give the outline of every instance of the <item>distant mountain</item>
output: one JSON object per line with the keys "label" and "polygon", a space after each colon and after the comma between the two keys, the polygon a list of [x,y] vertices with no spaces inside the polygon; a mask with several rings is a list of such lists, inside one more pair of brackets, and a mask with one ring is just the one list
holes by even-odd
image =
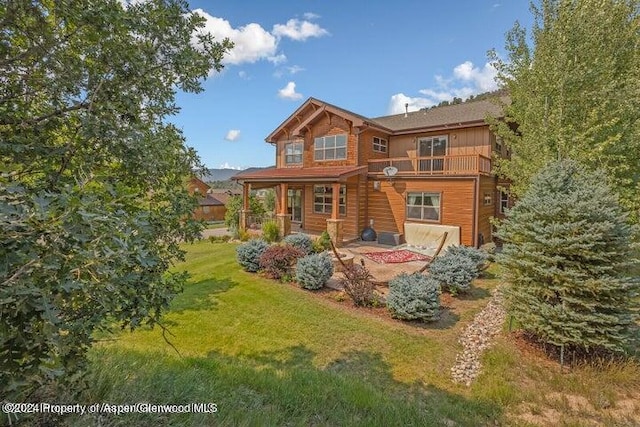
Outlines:
{"label": "distant mountain", "polygon": [[259,170],[266,169],[266,167],[253,167],[243,170],[220,168],[210,168],[206,169],[206,172],[202,174],[201,178],[204,182],[225,181],[229,180],[238,173],[242,172],[247,171],[251,172]]}

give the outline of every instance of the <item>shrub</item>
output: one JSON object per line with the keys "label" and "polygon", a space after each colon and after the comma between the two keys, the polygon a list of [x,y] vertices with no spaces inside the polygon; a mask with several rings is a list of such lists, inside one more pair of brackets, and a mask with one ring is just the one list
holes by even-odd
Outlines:
{"label": "shrub", "polygon": [[355,306],[370,306],[374,304],[376,300],[375,290],[375,286],[372,280],[372,276],[366,267],[356,264],[345,266],[343,270],[343,277],[339,280],[344,289],[345,293],[350,296]]}
{"label": "shrub", "polygon": [[640,309],[638,269],[639,265],[633,242],[634,227],[630,226],[614,192],[608,185],[604,173],[591,171],[575,162],[566,160],[549,164],[532,181],[530,188],[518,201],[498,229],[498,237],[505,243],[497,261],[503,266],[509,287],[505,293],[505,300],[508,311],[521,324],[523,329],[546,343],[562,348],[566,347],[585,350],[604,349],[625,353],[634,339]]}
{"label": "shrub", "polygon": [[403,273],[389,281],[389,292],[387,298],[387,306],[393,317],[405,320],[414,320],[418,319],[427,322],[435,321],[439,319],[440,311],[440,301],[439,299],[440,287],[437,281],[432,277],[426,276],[420,273],[407,274]]}
{"label": "shrub", "polygon": [[313,249],[313,241],[309,236],[305,234],[300,233],[298,234],[291,234],[287,236],[283,239],[283,243],[290,245],[302,250],[306,256],[311,253]]}
{"label": "shrub", "polygon": [[236,251],[238,263],[247,271],[252,272],[257,272],[260,268],[260,263],[259,261],[262,254],[266,251],[269,246],[264,240],[259,239],[249,240],[248,242],[237,247]]}
{"label": "shrub", "polygon": [[311,254],[299,259],[296,266],[296,279],[303,288],[313,290],[322,288],[333,275],[333,264],[331,258],[328,254]]}
{"label": "shrub", "polygon": [[270,243],[277,242],[279,239],[280,232],[278,224],[274,220],[270,220],[265,222],[262,226],[262,236],[264,240]]}
{"label": "shrub", "polygon": [[460,245],[455,246],[451,246],[446,249],[446,254],[458,254],[469,258],[476,264],[478,271],[483,270],[486,266],[489,256],[489,254],[483,250],[468,246]]}
{"label": "shrub", "polygon": [[301,250],[290,245],[273,245],[266,249],[259,259],[260,268],[264,270],[265,274],[269,277],[277,280],[291,277],[294,264],[295,264],[298,259],[304,256],[304,254]]}
{"label": "shrub", "polygon": [[441,256],[434,259],[429,268],[430,275],[443,289],[448,291],[453,295],[466,292],[470,288],[472,280],[478,276],[479,272],[477,264],[472,258],[461,252],[447,252]]}
{"label": "shrub", "polygon": [[313,243],[313,251],[317,253],[318,253],[331,249],[330,241],[330,237],[327,231],[325,230]]}
{"label": "shrub", "polygon": [[228,242],[231,238],[231,236],[229,235],[222,235],[220,236],[209,236],[209,241],[212,243],[224,243]]}

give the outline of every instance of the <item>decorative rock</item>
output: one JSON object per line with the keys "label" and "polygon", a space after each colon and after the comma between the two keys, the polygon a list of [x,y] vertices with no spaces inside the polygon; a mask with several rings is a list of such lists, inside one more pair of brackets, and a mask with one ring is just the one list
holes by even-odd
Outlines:
{"label": "decorative rock", "polygon": [[470,386],[471,382],[478,376],[481,368],[480,358],[483,351],[492,345],[494,337],[501,331],[506,315],[503,305],[503,297],[499,289],[496,288],[491,299],[485,308],[481,312],[477,314],[472,322],[465,330],[459,339],[463,347],[463,351],[456,356],[456,362],[451,371],[454,382],[460,383]]}

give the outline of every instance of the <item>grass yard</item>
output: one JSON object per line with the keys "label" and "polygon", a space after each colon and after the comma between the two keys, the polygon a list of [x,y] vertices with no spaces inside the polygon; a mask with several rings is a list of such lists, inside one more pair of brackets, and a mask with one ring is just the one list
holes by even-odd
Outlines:
{"label": "grass yard", "polygon": [[234,426],[307,425],[390,426],[565,425],[640,425],[640,367],[634,363],[617,363],[600,370],[586,366],[561,373],[558,366],[506,333],[483,358],[484,372],[470,388],[455,384],[450,381],[450,369],[459,350],[458,335],[489,298],[489,290],[499,283],[495,278],[476,281],[476,289],[469,298],[453,301],[441,322],[427,326],[393,320],[375,310],[356,310],[321,293],[314,293],[241,271],[235,260],[235,245],[203,242],[188,246],[187,262],[179,267],[190,271],[192,278],[184,293],[176,298],[164,322],[173,335],[168,337],[180,354],[164,342],[160,329],[123,333],[97,344],[91,354],[92,366],[88,388],[79,399],[86,403],[217,403],[217,413],[103,415],[99,420],[88,415],[69,419],[71,425],[85,425],[100,421],[101,425],[225,425]]}

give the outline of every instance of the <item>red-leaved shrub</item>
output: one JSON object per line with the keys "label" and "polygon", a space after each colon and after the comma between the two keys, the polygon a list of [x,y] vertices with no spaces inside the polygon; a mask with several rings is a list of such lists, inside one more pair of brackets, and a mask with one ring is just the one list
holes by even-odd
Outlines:
{"label": "red-leaved shrub", "polygon": [[260,268],[262,269],[267,277],[279,280],[282,279],[291,278],[293,272],[293,268],[299,258],[303,257],[305,255],[303,251],[290,245],[272,245],[260,256],[259,261]]}

